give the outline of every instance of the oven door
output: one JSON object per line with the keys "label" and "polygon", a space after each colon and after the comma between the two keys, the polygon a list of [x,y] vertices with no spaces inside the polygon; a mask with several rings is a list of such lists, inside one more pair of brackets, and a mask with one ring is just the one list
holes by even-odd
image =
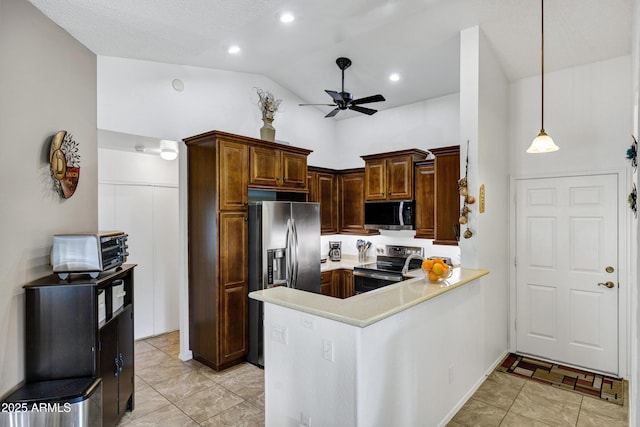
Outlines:
{"label": "oven door", "polygon": [[403,276],[401,273],[374,271],[363,271],[356,268],[353,273],[354,277],[354,293],[359,294],[381,288],[403,280]]}

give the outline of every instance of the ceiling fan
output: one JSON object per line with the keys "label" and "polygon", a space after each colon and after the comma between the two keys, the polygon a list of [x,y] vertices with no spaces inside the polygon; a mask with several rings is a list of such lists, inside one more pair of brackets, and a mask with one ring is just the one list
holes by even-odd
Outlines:
{"label": "ceiling fan", "polygon": [[325,116],[325,118],[333,117],[342,110],[346,110],[348,109],[372,116],[377,110],[359,106],[362,104],[385,101],[385,98],[380,94],[370,96],[353,100],[353,94],[344,91],[344,70],[348,68],[352,63],[349,58],[341,57],[336,59],[336,63],[342,72],[342,88],[341,92],[329,90],[324,91],[331,96],[334,102],[333,104],[299,104],[299,106],[319,105],[334,106],[336,107]]}

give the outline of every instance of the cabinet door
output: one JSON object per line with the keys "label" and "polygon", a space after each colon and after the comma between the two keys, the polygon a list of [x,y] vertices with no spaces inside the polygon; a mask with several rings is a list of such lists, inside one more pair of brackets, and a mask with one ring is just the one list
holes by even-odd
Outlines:
{"label": "cabinet door", "polygon": [[331,296],[333,291],[333,276],[332,271],[324,271],[326,272],[321,272],[321,294],[329,296]]}
{"label": "cabinet door", "polygon": [[364,203],[365,199],[364,195],[365,187],[365,173],[361,172],[340,175],[339,179],[340,189],[339,188],[340,200],[339,209],[340,217],[339,224],[340,232],[362,234],[367,232],[364,228]]}
{"label": "cabinet door", "polygon": [[365,167],[365,197],[367,201],[378,200],[386,200],[386,168],[385,159],[378,159],[376,160],[371,160],[366,162]]}
{"label": "cabinet door", "polygon": [[133,410],[134,376],[134,332],[133,311],[131,303],[118,317],[118,354],[117,352],[120,366],[118,378],[118,412],[120,415],[128,409]]}
{"label": "cabinet door", "polygon": [[338,230],[338,217],[337,210],[338,206],[337,201],[337,188],[335,175],[326,173],[317,173],[317,196],[320,203],[321,234],[327,234],[336,233]]}
{"label": "cabinet door", "polygon": [[220,314],[218,327],[220,340],[218,353],[220,366],[245,356],[247,349],[247,339],[248,327],[247,323],[248,285],[248,255],[247,251],[248,239],[248,225],[246,212],[230,212],[226,213],[220,213],[219,254],[218,272],[219,286],[217,293],[219,300],[218,310]]}
{"label": "cabinet door", "polygon": [[282,181],[279,184],[285,187],[295,189],[305,189],[307,185],[306,183],[307,171],[307,156],[302,154],[285,152],[281,152]]}
{"label": "cabinet door", "polygon": [[103,422],[103,426],[111,426],[115,425],[118,419],[119,410],[118,403],[118,389],[119,361],[117,360],[118,346],[118,324],[117,319],[113,319],[100,330],[100,376],[102,380],[102,400]]}
{"label": "cabinet door", "polygon": [[218,173],[219,185],[218,198],[219,210],[236,210],[245,208],[248,202],[248,191],[247,187],[248,175],[248,147],[243,144],[226,141],[219,141],[218,150],[218,160],[219,164]]}
{"label": "cabinet door", "polygon": [[434,244],[453,245],[458,245],[456,233],[459,233],[460,197],[458,189],[458,181],[460,174],[460,163],[459,152],[438,155],[436,153],[435,164],[435,192],[436,196],[435,201],[435,237]]}
{"label": "cabinet door", "polygon": [[317,172],[307,172],[307,186],[308,190],[307,201],[310,202],[319,202],[317,186]]}
{"label": "cabinet door", "polygon": [[353,270],[344,269],[340,271],[340,279],[341,290],[340,294],[341,298],[348,298],[354,295],[354,285]]}
{"label": "cabinet door", "polygon": [[411,156],[398,156],[386,160],[387,186],[387,198],[391,200],[405,200],[413,198],[413,162]]}
{"label": "cabinet door", "polygon": [[[281,165],[281,152],[270,148],[255,147],[253,145],[250,150],[250,177],[249,184],[268,187],[276,187],[282,184]],[[303,184],[306,185],[306,170],[303,179]]]}
{"label": "cabinet door", "polygon": [[415,168],[415,191],[416,213],[416,238],[425,238],[434,239],[435,215],[434,211],[435,191],[434,180],[435,178],[433,161],[431,164],[419,166]]}

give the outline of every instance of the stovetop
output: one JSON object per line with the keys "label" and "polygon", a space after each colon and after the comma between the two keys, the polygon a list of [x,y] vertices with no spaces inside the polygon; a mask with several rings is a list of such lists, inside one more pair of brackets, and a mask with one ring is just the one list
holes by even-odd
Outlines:
{"label": "stovetop", "polygon": [[[377,262],[369,263],[355,267],[353,270],[362,271],[401,272],[409,255],[414,254],[422,256],[423,250],[421,247],[412,247],[391,245],[387,245],[384,250],[384,254],[377,256]],[[415,258],[410,261],[409,270],[413,269],[420,268],[422,260],[418,258]]]}

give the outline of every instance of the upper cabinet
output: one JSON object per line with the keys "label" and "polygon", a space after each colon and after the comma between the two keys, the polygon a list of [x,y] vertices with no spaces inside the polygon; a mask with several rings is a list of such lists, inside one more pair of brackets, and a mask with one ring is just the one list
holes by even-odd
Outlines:
{"label": "upper cabinet", "polygon": [[460,177],[460,146],[441,147],[429,150],[435,156],[434,163],[434,190],[435,194],[434,205],[435,238],[433,243],[441,245],[457,245],[459,233],[460,199],[458,188],[458,181]]}
{"label": "upper cabinet", "polygon": [[[225,211],[234,211],[246,208],[248,201],[248,168],[249,150],[247,146],[241,143],[220,139],[217,146],[218,154],[218,166],[220,183],[218,195],[219,205],[219,209]],[[207,179],[205,174],[201,175],[192,175],[192,179]]]}
{"label": "upper cabinet", "polygon": [[309,167],[309,181],[308,185],[309,189],[308,202],[320,202],[320,212],[321,234],[332,234],[338,232],[338,216],[337,212],[338,204],[338,190],[335,173],[331,170],[322,168]]}
{"label": "upper cabinet", "polygon": [[250,151],[250,174],[249,185],[257,188],[268,189],[302,191],[306,191],[307,187],[307,160],[308,150],[295,149],[291,146],[291,150],[262,146],[251,146]]}
{"label": "upper cabinet", "polygon": [[424,151],[415,149],[405,150],[371,155],[361,156],[365,163],[365,201],[395,200],[406,200],[413,199],[414,195],[414,163],[426,158],[428,153]]}
{"label": "upper cabinet", "polygon": [[416,238],[420,238],[435,239],[435,214],[434,210],[435,198],[435,167],[433,158],[416,163],[415,170],[415,210],[416,214],[415,219]]}

